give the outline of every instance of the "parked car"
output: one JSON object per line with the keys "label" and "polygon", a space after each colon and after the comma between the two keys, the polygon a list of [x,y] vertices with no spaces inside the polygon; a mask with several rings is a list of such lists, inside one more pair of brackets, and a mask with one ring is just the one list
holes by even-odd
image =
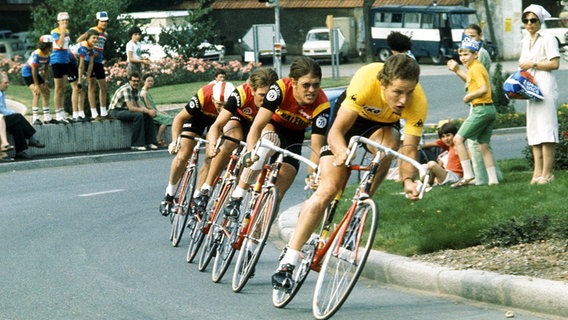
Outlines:
{"label": "parked car", "polygon": [[[303,43],[302,50],[302,55],[318,60],[331,60],[331,53],[332,55],[330,36],[330,29],[323,27],[318,28],[314,28],[308,31],[305,42]],[[338,39],[339,55],[340,61],[346,62],[348,59],[349,45],[340,29],[338,29]]]}
{"label": "parked car", "polygon": [[7,39],[11,38],[12,34],[12,31],[10,30],[0,30],[0,39]]}
{"label": "parked car", "polygon": [[564,24],[564,22],[559,18],[548,18],[544,20],[544,24],[542,26],[542,30],[546,33],[551,34],[556,37],[560,48],[568,44],[568,26]]}
{"label": "parked car", "polygon": [[19,40],[13,39],[0,39],[0,56],[4,59],[8,59],[14,61],[25,61],[26,51],[25,44]]}

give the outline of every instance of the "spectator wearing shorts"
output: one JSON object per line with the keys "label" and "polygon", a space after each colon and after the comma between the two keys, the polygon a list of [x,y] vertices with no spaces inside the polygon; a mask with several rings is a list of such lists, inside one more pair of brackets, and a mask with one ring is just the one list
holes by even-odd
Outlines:
{"label": "spectator wearing shorts", "polygon": [[84,108],[84,102],[85,94],[83,81],[86,73],[87,79],[89,79],[93,68],[93,58],[88,62],[88,66],[85,71],[85,62],[87,57],[93,57],[95,45],[98,38],[98,32],[89,29],[87,40],[78,43],[72,46],[69,51],[71,66],[68,78],[73,90],[72,96],[73,116],[73,121],[80,122],[90,121],[91,119],[86,116]]}
{"label": "spectator wearing shorts", "polygon": [[[22,75],[25,83],[30,89],[33,95],[32,104],[32,123],[35,125],[42,125],[43,123],[40,118],[38,103],[41,95],[43,104],[42,109],[45,121],[49,122],[51,119],[49,102],[50,98],[50,90],[48,85],[45,81],[45,79],[49,79],[49,73],[50,57],[52,50],[52,40],[51,35],[44,35],[40,37],[37,49],[33,51],[26,63],[22,69]],[[40,73],[43,68],[43,78]]]}
{"label": "spectator wearing shorts", "polygon": [[70,41],[70,34],[68,29],[69,19],[69,14],[66,12],[61,12],[57,14],[58,27],[52,30],[51,34],[53,46],[53,50],[50,56],[50,63],[52,68],[54,80],[54,103],[56,119],[46,120],[44,115],[44,119],[46,123],[58,123],[69,124],[70,122],[66,117],[64,107],[66,86],[70,67],[70,62],[68,53]]}

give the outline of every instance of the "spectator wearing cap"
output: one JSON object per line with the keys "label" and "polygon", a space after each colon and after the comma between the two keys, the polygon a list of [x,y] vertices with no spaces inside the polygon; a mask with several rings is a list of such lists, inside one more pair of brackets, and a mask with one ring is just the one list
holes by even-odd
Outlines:
{"label": "spectator wearing cap", "polygon": [[[160,205],[160,212],[164,215],[168,215],[170,210],[177,184],[185,169],[188,160],[191,156],[196,142],[192,139],[182,138],[185,137],[200,137],[204,135],[205,130],[211,126],[226,103],[229,97],[235,88],[232,83],[223,81],[224,82],[211,83],[204,86],[194,95],[180,112],[175,116],[172,126],[172,141],[168,148],[169,153],[177,155],[172,162],[170,172],[168,185],[167,185],[164,199]],[[209,170],[210,159],[207,159],[200,169],[199,180],[197,185],[200,186]]]}
{"label": "spectator wearing cap", "polygon": [[156,111],[148,108],[140,104],[138,89],[141,76],[137,73],[132,73],[128,78],[128,82],[116,90],[112,98],[109,108],[109,112],[111,116],[119,120],[132,123],[131,149],[139,151],[150,149],[154,150],[159,148],[156,144],[156,130],[152,119],[156,116]]}
{"label": "spectator wearing cap", "polygon": [[126,45],[127,59],[128,63],[127,70],[128,74],[135,72],[139,74],[143,74],[142,69],[142,64],[149,65],[152,63],[147,57],[143,59],[141,55],[142,51],[140,40],[141,36],[141,29],[136,26],[129,28],[128,32],[130,40]]}
{"label": "spectator wearing cap", "polygon": [[69,19],[69,14],[66,12],[61,12],[57,14],[58,27],[52,30],[51,34],[53,46],[53,50],[50,56],[50,63],[52,68],[54,81],[54,103],[56,118],[55,122],[54,120],[44,114],[44,121],[47,123],[61,123],[68,124],[69,122],[65,115],[64,104],[67,81],[67,77],[69,73],[70,63],[68,52],[70,41],[70,33],[68,29]]}
{"label": "spectator wearing cap", "polygon": [[[463,102],[471,106],[471,112],[459,129],[453,140],[456,152],[458,154],[463,171],[463,178],[450,186],[453,188],[468,186],[475,178],[471,158],[464,144],[466,139],[478,142],[479,147],[485,166],[488,178],[488,185],[496,185],[499,183],[493,154],[490,145],[490,141],[493,129],[496,119],[496,110],[492,100],[492,94],[488,71],[478,59],[478,52],[483,44],[464,33],[462,39],[458,52],[460,60],[467,69],[467,76],[464,80],[467,84],[467,94],[462,98]],[[447,64],[448,68],[454,72],[458,72],[459,67],[456,61],[450,60]]]}
{"label": "spectator wearing cap", "polygon": [[[12,134],[14,141],[16,154],[16,158],[27,160],[33,158],[27,152],[28,146],[32,147],[43,148],[46,146],[39,141],[34,136],[36,131],[33,127],[21,114],[17,113],[12,110],[7,108],[5,92],[9,86],[9,81],[7,75],[0,73],[0,115],[3,115],[6,127],[6,131]],[[11,149],[9,145],[3,145],[2,149],[6,150]]]}
{"label": "spectator wearing cap", "polygon": [[[50,35],[44,35],[39,38],[38,48],[32,52],[26,63],[22,69],[22,76],[26,85],[27,85],[33,94],[32,105],[32,120],[34,125],[42,125],[39,113],[39,107],[38,107],[40,96],[43,98],[43,109],[44,119],[48,120],[51,119],[49,102],[50,98],[50,90],[48,85],[44,79],[49,79],[49,73],[50,57],[52,50],[52,39]],[[39,74],[43,68],[43,77]]]}
{"label": "spectator wearing cap", "polygon": [[[93,70],[89,79],[88,94],[91,116],[97,120],[108,119],[107,102],[107,86],[105,72],[103,62],[103,53],[106,41],[108,40],[109,36],[106,31],[109,21],[109,17],[107,11],[101,11],[96,13],[96,25],[88,30],[96,30],[99,34],[99,35],[95,49]],[[96,106],[96,88],[95,84],[98,84],[99,89],[100,118]],[[86,32],[78,38],[76,42],[87,40],[88,34]],[[85,61],[88,62],[93,58],[87,56]]]}

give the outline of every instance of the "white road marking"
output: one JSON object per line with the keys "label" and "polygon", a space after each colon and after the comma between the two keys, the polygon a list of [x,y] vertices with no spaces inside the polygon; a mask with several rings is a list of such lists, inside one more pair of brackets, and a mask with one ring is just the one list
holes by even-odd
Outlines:
{"label": "white road marking", "polygon": [[116,190],[111,190],[98,192],[92,193],[83,194],[77,195],[80,197],[86,197],[100,195],[112,193],[122,192],[126,190],[122,189],[114,189]]}

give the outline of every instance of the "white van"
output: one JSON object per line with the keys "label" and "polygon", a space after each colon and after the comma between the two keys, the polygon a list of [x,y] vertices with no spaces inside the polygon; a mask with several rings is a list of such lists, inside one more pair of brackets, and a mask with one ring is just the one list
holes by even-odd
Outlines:
{"label": "white van", "polygon": [[[412,41],[412,52],[417,59],[424,57],[430,57],[435,64],[443,64],[447,58],[456,58],[463,31],[470,24],[481,25],[475,11],[476,10],[461,6],[409,6],[403,5],[397,6],[391,5],[372,8],[370,12],[371,32],[373,55],[377,56],[379,60],[384,62],[391,54],[386,39],[391,32],[396,31],[409,36]],[[494,58],[497,54],[497,49],[492,46],[488,47],[486,42],[487,49]]]}

